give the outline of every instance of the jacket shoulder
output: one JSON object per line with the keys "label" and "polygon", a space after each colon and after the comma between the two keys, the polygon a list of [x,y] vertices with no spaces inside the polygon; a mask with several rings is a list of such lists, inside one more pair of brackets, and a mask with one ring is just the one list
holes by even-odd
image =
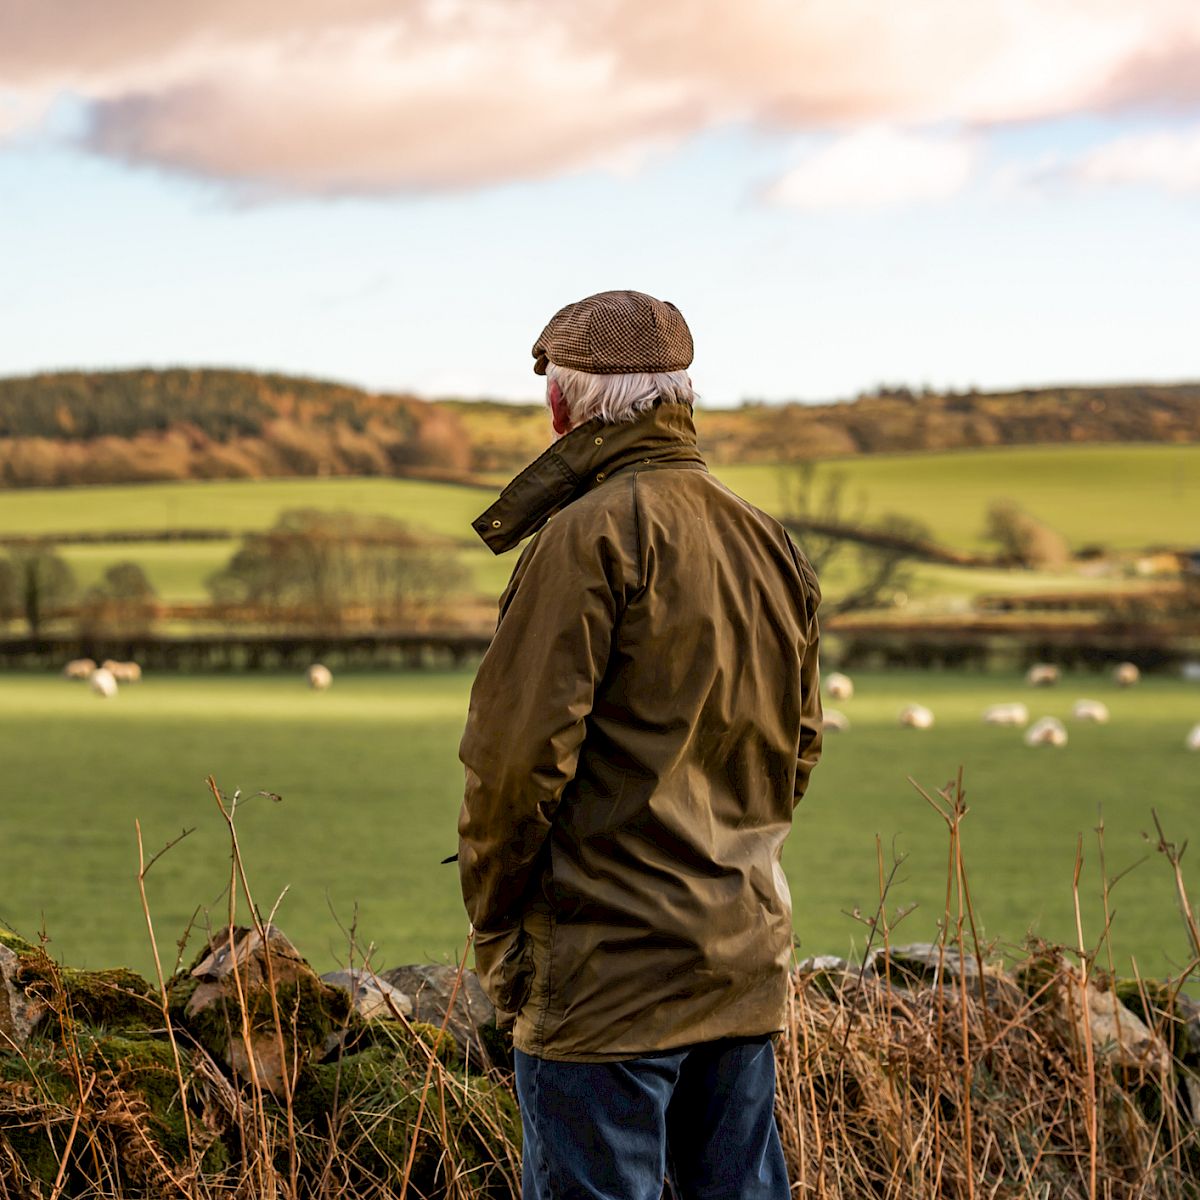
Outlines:
{"label": "jacket shoulder", "polygon": [[605,576],[614,589],[628,585],[638,575],[637,558],[636,505],[630,480],[615,478],[577,498],[552,515],[523,548],[501,601],[502,612],[512,593],[529,574],[549,575],[559,581],[558,586],[566,586],[566,575]]}
{"label": "jacket shoulder", "polygon": [[722,492],[737,506],[747,518],[757,523],[779,547],[785,549],[810,598],[810,612],[815,612],[822,595],[816,572],[807,556],[784,525],[776,518],[751,503],[710,475],[712,486]]}

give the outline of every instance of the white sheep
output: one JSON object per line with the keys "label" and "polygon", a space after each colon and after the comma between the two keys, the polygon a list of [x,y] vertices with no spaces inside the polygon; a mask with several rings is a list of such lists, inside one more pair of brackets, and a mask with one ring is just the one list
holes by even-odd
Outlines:
{"label": "white sheep", "polygon": [[1038,719],[1027,731],[1024,736],[1025,745],[1036,746],[1046,745],[1060,747],[1067,744],[1068,737],[1067,732],[1061,721],[1054,717],[1049,716]]}
{"label": "white sheep", "polygon": [[1126,661],[1118,664],[1114,669],[1113,674],[1114,682],[1121,687],[1129,687],[1135,685],[1140,680],[1140,671],[1136,664]]}
{"label": "white sheep", "polygon": [[1109,719],[1109,711],[1106,705],[1099,701],[1087,699],[1079,699],[1074,703],[1072,711],[1073,718],[1082,721],[1089,721],[1097,723],[1107,723]]}
{"label": "white sheep", "polygon": [[1193,751],[1200,751],[1200,724],[1196,724],[1190,731],[1185,741],[1186,749]]}
{"label": "white sheep", "polygon": [[1037,687],[1055,686],[1059,681],[1060,677],[1059,667],[1051,664],[1039,663],[1030,667],[1026,675],[1026,681],[1030,686]]}
{"label": "white sheep", "polygon": [[1029,719],[1028,709],[1025,704],[1017,702],[995,704],[986,709],[983,715],[983,721],[988,724],[1021,727],[1027,724]]}
{"label": "white sheep", "polygon": [[70,680],[87,681],[97,668],[96,662],[90,658],[82,658],[69,661],[64,667],[63,672],[64,677]]}
{"label": "white sheep", "polygon": [[142,674],[140,666],[135,662],[125,662],[109,659],[102,664],[102,669],[109,671],[118,683],[134,683],[140,681]]}
{"label": "white sheep", "polygon": [[332,673],[327,667],[319,663],[310,666],[307,670],[306,676],[310,689],[321,691],[326,690],[332,685]]}
{"label": "white sheep", "polygon": [[836,709],[827,709],[823,711],[822,732],[849,732],[850,724],[845,715]]}
{"label": "white sheep", "polygon": [[846,700],[852,697],[854,692],[854,686],[852,681],[847,675],[835,672],[828,677],[825,684],[826,692],[834,700]]}
{"label": "white sheep", "polygon": [[89,684],[93,692],[102,698],[112,698],[117,695],[118,687],[117,682],[110,670],[100,667],[93,672],[89,678]]}
{"label": "white sheep", "polygon": [[905,707],[899,715],[899,721],[902,726],[922,730],[930,728],[934,723],[934,716],[931,710],[921,705],[913,704]]}

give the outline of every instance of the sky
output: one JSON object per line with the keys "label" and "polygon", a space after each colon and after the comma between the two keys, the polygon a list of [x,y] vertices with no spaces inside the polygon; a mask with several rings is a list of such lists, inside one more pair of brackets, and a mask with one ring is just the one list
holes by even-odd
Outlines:
{"label": "sky", "polygon": [[689,321],[697,348],[692,377],[705,403],[842,399],[883,384],[957,389],[1200,378],[1200,7],[1192,0],[700,0],[126,0],[0,0],[0,375],[142,365],[234,366],[318,376],[378,390],[537,400],[530,345],[558,307],[595,291],[630,287],[673,301]]}

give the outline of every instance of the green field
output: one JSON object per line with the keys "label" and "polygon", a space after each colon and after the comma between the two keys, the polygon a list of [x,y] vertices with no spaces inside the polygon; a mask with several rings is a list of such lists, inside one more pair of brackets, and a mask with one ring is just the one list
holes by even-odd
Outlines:
{"label": "green field", "polygon": [[[453,849],[461,776],[455,755],[471,676],[457,673],[343,676],[327,694],[314,694],[294,677],[150,678],[107,703],[58,678],[0,677],[0,760],[4,765],[4,802],[0,810],[0,919],[31,936],[44,922],[54,951],[72,963],[96,966],[122,961],[146,970],[150,960],[136,889],[135,817],[151,852],[191,825],[197,830],[155,865],[148,884],[156,929],[168,953],[198,907],[222,922],[229,859],[219,816],[203,782],[206,774],[250,797],[239,816],[240,836],[259,905],[268,910],[283,892],[277,919],[322,970],[345,958],[345,933],[357,906],[359,938],[376,943],[379,966],[453,956],[467,935],[453,867],[439,864]],[[1016,678],[924,673],[859,676],[857,697],[841,705],[854,728],[828,739],[828,751],[801,809],[786,853],[802,953],[844,952],[863,943],[866,931],[845,913],[876,905],[875,835],[907,856],[889,905],[920,904],[895,935],[899,941],[933,938],[945,887],[945,835],[940,821],[905,780],[909,775],[934,790],[964,765],[970,806],[964,831],[976,905],[988,937],[1017,942],[1030,926],[1053,939],[1073,940],[1071,878],[1078,833],[1085,834],[1085,922],[1089,938],[1100,934],[1094,825],[1103,806],[1110,875],[1144,855],[1152,805],[1178,840],[1197,834],[1197,756],[1182,748],[1185,731],[1200,718],[1200,687],[1157,677],[1122,693],[1100,676],[1069,677],[1058,690],[1030,693]],[[1122,968],[1134,954],[1142,971],[1160,974],[1187,961],[1186,944],[1165,860],[1152,853],[1116,890],[1114,941]],[[1072,742],[1063,750],[1025,748],[1018,732],[982,726],[978,717],[988,703],[1014,697],[1068,720]],[[1112,724],[1086,727],[1069,721],[1070,704],[1081,694],[1106,700]],[[937,714],[936,728],[923,733],[898,728],[895,714],[909,700],[928,704]],[[1189,886],[1200,900],[1200,857],[1184,858]],[[279,804],[253,794],[261,789],[282,794]]]}
{"label": "green field", "polygon": [[[1008,497],[1067,536],[1074,546],[1098,542],[1116,548],[1192,542],[1200,525],[1200,446],[1148,445],[1031,447],[932,454],[881,455],[818,464],[817,481],[830,472],[845,473],[847,502],[863,495],[868,516],[896,512],[925,520],[938,540],[954,546],[978,547],[989,502]],[[162,528],[227,528],[236,531],[265,528],[286,508],[304,506],[387,514],[437,534],[470,540],[470,522],[492,499],[489,490],[375,477],[204,482],[0,491],[0,534]],[[770,512],[779,509],[782,468],[770,466],[722,466],[717,473],[736,490]]]}
{"label": "green field", "polygon": [[[1009,499],[1065,536],[1073,548],[1095,543],[1113,549],[1133,549],[1155,544],[1194,545],[1200,529],[1200,445],[1079,445],[873,456],[822,462],[817,466],[817,483],[831,472],[844,472],[847,507],[859,494],[864,498],[867,519],[895,512],[925,521],[937,541],[956,547],[981,549],[987,508],[995,499]],[[720,476],[734,489],[769,512],[779,506],[781,492],[781,469],[769,466],[722,466]]]}
{"label": "green field", "polygon": [[[239,543],[220,540],[208,542],[98,543],[66,545],[59,551],[74,571],[81,589],[100,581],[106,568],[117,562],[131,559],[141,564],[161,600],[172,603],[200,602],[207,598],[205,580],[225,564]],[[944,606],[982,594],[1114,586],[1109,578],[1088,579],[1068,570],[1060,572],[990,569],[967,569],[929,563],[912,563],[907,591],[911,600],[927,606]],[[453,552],[469,571],[473,591],[493,598],[500,593],[516,561],[516,551],[497,557],[480,544],[477,548],[465,545]],[[855,579],[856,560],[848,555],[835,561],[821,576],[825,594],[835,596]]]}
{"label": "green field", "polygon": [[464,539],[474,536],[469,523],[492,499],[490,491],[456,485],[376,478],[296,478],[288,479],[216,481],[0,491],[0,534],[148,529],[229,529],[236,532],[268,528],[285,509],[307,507],[389,515],[435,534]]}
{"label": "green field", "polygon": [[[109,542],[65,545],[58,552],[70,564],[81,590],[100,581],[107,567],[121,561],[132,560],[141,565],[160,599],[169,603],[200,603],[208,598],[205,581],[225,565],[240,543],[216,539],[212,541],[131,543]],[[452,553],[468,571],[473,592],[491,597],[499,595],[517,559],[513,552],[498,559],[480,543],[478,547],[466,546],[453,549]]]}
{"label": "green field", "polygon": [[[818,476],[844,470],[848,512],[864,497],[868,519],[892,512],[919,518],[946,544],[979,549],[988,504],[1008,497],[1067,536],[1075,548],[1092,543],[1123,551],[1152,544],[1191,545],[1200,526],[1200,446],[1077,446],[868,457],[818,465]],[[303,506],[391,515],[429,533],[461,542],[457,555],[470,572],[476,593],[497,595],[511,569],[513,555],[497,560],[475,538],[469,523],[493,498],[485,489],[402,480],[337,478],[156,484],[0,492],[0,535],[180,528],[227,528],[235,532],[268,527],[285,508]],[[63,547],[83,587],[97,581],[111,563],[130,558],[143,566],[161,598],[172,603],[204,599],[206,578],[226,562],[236,542],[106,543]],[[911,600],[925,603],[969,600],[982,592],[1089,586],[1078,574],[963,570],[918,563],[907,590]],[[783,469],[766,466],[720,467],[720,477],[769,512],[780,509]],[[826,591],[832,596],[851,583],[854,569],[843,559],[824,577]]]}

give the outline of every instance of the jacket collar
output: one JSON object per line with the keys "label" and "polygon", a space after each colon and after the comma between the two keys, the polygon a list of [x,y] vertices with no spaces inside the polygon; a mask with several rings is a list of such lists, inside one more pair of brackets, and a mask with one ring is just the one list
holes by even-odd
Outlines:
{"label": "jacket collar", "polygon": [[471,524],[494,554],[504,553],[538,530],[553,513],[624,468],[637,463],[678,463],[705,466],[699,452],[691,407],[680,403],[658,403],[633,422],[613,424],[594,419],[568,432],[511,481],[494,503]]}

